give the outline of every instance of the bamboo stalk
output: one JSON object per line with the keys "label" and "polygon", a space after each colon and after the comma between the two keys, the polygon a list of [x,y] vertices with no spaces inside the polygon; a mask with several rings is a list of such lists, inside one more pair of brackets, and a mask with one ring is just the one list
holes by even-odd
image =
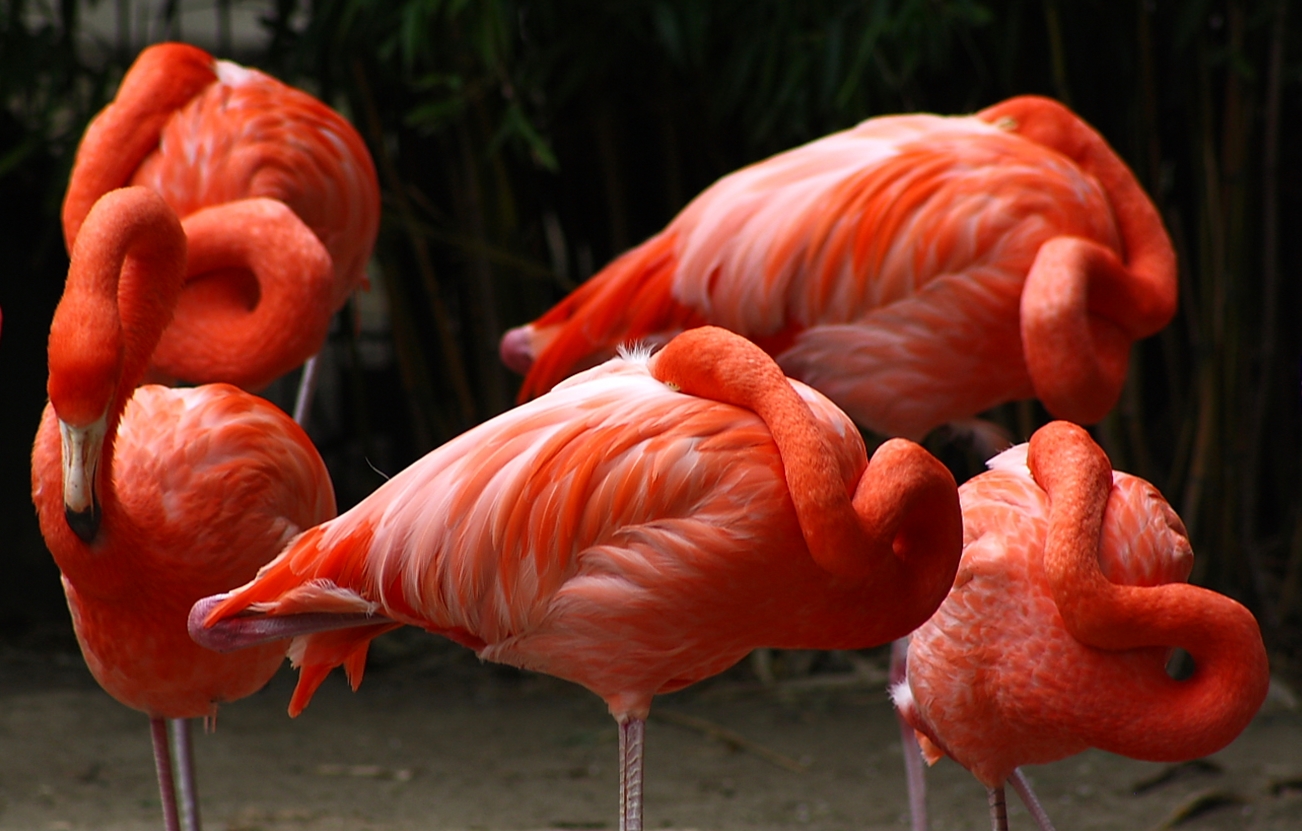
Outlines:
{"label": "bamboo stalk", "polygon": [[1055,91],[1060,101],[1069,107],[1073,106],[1069,87],[1065,51],[1059,14],[1056,0],[1043,0],[1043,6],[1051,59],[1051,65]]}
{"label": "bamboo stalk", "polygon": [[418,451],[423,453],[436,446],[435,427],[439,436],[450,436],[454,431],[441,419],[441,412],[429,383],[429,370],[408,303],[399,283],[391,272],[383,275],[381,280],[388,302],[391,331],[400,378],[404,389],[414,436]]}
{"label": "bamboo stalk", "polygon": [[[487,415],[494,415],[506,409],[508,401],[504,368],[498,358],[497,343],[503,331],[498,314],[493,270],[489,259],[481,254],[470,256],[471,271],[469,317],[475,364],[480,382],[477,386],[483,397]],[[480,249],[489,247],[485,218],[485,204],[473,147],[475,142],[464,119],[457,119],[456,131],[463,185],[460,195],[464,204],[462,217],[471,238],[477,242]],[[488,132],[487,119],[478,107],[474,107],[482,130]]]}
{"label": "bamboo stalk", "polygon": [[1280,625],[1279,611],[1267,587],[1268,578],[1261,559],[1258,535],[1262,453],[1276,353],[1279,279],[1278,256],[1278,176],[1280,109],[1288,0],[1278,0],[1275,9],[1266,78],[1265,123],[1262,151],[1262,296],[1259,316],[1261,336],[1258,346],[1256,372],[1247,372],[1252,385],[1245,398],[1249,401],[1244,425],[1241,458],[1243,466],[1239,489],[1239,523],[1240,543],[1246,553],[1256,596],[1269,630]]}
{"label": "bamboo stalk", "polygon": [[611,250],[614,256],[629,248],[629,237],[625,190],[619,164],[618,144],[612,115],[607,107],[602,107],[595,116],[595,134],[598,157],[600,161],[608,213]]}
{"label": "bamboo stalk", "polygon": [[451,316],[442,298],[440,285],[424,238],[419,234],[405,185],[387,149],[380,116],[362,64],[359,59],[352,62],[354,77],[358,87],[373,148],[381,171],[398,211],[400,220],[411,244],[433,317],[448,379],[453,387],[462,429],[475,423],[475,407],[466,374],[460,348],[456,339]]}

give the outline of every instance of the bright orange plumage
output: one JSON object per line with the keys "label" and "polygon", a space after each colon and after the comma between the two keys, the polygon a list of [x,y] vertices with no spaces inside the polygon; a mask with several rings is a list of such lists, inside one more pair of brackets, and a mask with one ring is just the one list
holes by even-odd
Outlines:
{"label": "bright orange plumage", "polygon": [[246,582],[298,532],[334,515],[333,491],[324,465],[303,431],[273,405],[225,384],[179,390],[137,385],[183,283],[186,241],[176,217],[158,196],[142,187],[108,193],[92,208],[74,246],[67,286],[51,327],[49,398],[33,450],[33,495],[43,535],[62,572],[78,640],[94,676],[117,700],[159,719],[210,716],[218,703],[248,695],[266,683],[283,659],[284,644],[272,644],[241,654],[219,655],[195,646],[186,633],[186,617],[195,599]]}
{"label": "bright orange plumage", "polygon": [[[187,284],[152,363],[163,376],[198,382],[225,381],[256,390],[319,351],[331,316],[365,280],[365,268],[379,227],[379,192],[374,167],[363,141],[343,118],[316,99],[258,71],[215,59],[196,47],[172,43],[146,48],[123,80],[116,97],[89,126],[79,149],[63,207],[64,233],[70,250],[89,207],[107,191],[130,184],[147,186],[161,194],[181,218],[191,242]],[[209,241],[212,233],[226,234],[219,245]]]}
{"label": "bright orange plumage", "polygon": [[302,671],[289,711],[299,712],[330,669],[343,663],[354,686],[360,681],[368,641],[396,624],[418,625],[475,649],[481,657],[574,680],[603,697],[620,726],[621,829],[641,829],[642,728],[654,694],[678,689],[726,669],[756,647],[853,648],[884,642],[908,632],[941,602],[952,577],[962,530],[953,478],[935,458],[910,441],[889,440],[868,459],[855,426],[820,394],[787,379],[761,349],[716,326],[680,334],[653,358],[614,359],[466,433],[400,473],[345,515],[302,534],[248,586],[202,601],[191,612],[191,632],[204,645],[228,650],[286,634],[297,635],[289,654]]}
{"label": "bright orange plumage", "polygon": [[[750,410],[673,390],[656,375],[667,368],[651,359],[614,360],[462,435],[394,477],[351,511],[304,534],[255,580],[204,616],[210,624],[247,609],[274,616],[315,612],[374,614],[449,636],[485,658],[568,678],[603,696],[617,717],[645,717],[652,695],[677,689],[724,670],[757,646],[851,648],[881,643],[908,632],[943,595],[949,567],[946,533],[957,532],[957,515],[946,512],[947,471],[914,444],[892,443],[879,451],[870,470],[857,430],[830,402],[802,385],[793,383],[817,427],[802,441],[819,443],[819,462],[810,463],[800,450],[779,451],[769,425]],[[792,505],[820,486],[791,484],[797,464],[817,471],[809,477],[835,483],[820,503],[842,500],[846,516],[857,482],[875,495],[856,498],[853,528],[904,528],[915,548],[834,550],[820,563],[806,545],[839,546],[838,529],[815,531]],[[359,674],[366,644],[383,626],[301,638],[291,654],[304,670],[291,709],[301,709],[326,671],[348,659]],[[891,471],[925,471],[932,495],[924,510],[911,504],[911,492]],[[838,577],[828,567],[862,575]]]}
{"label": "bright orange plumage", "polygon": [[[903,714],[916,729],[931,760],[948,753],[990,788],[1001,787],[1017,765],[1054,761],[1092,747],[1152,761],[1183,761],[1217,751],[1240,733],[1262,703],[1270,677],[1258,624],[1245,608],[1222,595],[1184,583],[1194,560],[1182,522],[1154,487],[1140,479],[1111,470],[1106,457],[1081,428],[1057,422],[1036,433],[1031,442],[992,459],[991,470],[961,487],[966,547],[953,590],[932,619],[911,636],[907,682],[893,692]],[[1198,665],[1192,677],[1176,682],[1164,671],[1171,647],[1186,648]]]}
{"label": "bright orange plumage", "polygon": [[919,437],[940,423],[970,416],[1001,402],[1036,395],[1058,416],[1088,422],[1102,417],[1119,395],[1131,342],[1160,330],[1175,312],[1175,257],[1159,217],[1126,167],[1095,132],[1063,106],[1044,98],[1013,98],[971,117],[901,116],[875,119],[732,173],[699,195],[662,233],[622,256],[533,323],[506,333],[501,350],[506,363],[528,373],[520,397],[536,396],[571,372],[606,356],[620,343],[642,339],[663,341],[679,330],[709,322],[743,334],[774,355],[785,372],[821,390],[861,425],[885,434]]}

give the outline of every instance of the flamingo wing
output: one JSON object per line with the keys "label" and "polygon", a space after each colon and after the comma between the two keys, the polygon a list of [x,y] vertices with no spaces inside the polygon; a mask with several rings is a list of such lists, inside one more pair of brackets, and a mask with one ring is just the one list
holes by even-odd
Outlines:
{"label": "flamingo wing", "polygon": [[336,515],[333,491],[324,463],[304,432],[271,403],[222,383],[193,388],[139,387],[128,404],[118,430],[114,464],[115,489],[125,511],[150,538],[155,554],[151,563],[163,574],[182,574],[189,591],[201,597],[205,586],[232,586],[246,581],[296,534]]}

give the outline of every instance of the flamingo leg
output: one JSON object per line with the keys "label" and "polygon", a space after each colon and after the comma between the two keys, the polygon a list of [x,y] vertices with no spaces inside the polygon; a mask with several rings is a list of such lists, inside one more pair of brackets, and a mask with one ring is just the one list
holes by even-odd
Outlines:
{"label": "flamingo leg", "polygon": [[1029,782],[1020,768],[1016,768],[1008,781],[1028,809],[1041,831],[1056,831],[1053,826],[1042,804],[1033,792]]}
{"label": "flamingo leg", "polygon": [[620,779],[620,800],[619,831],[642,831],[643,762],[645,725],[645,720],[631,717],[620,721],[619,727]]}
{"label": "flamingo leg", "polygon": [[151,716],[150,723],[156,769],[164,817],[165,831],[181,831],[176,800],[168,733],[166,719]]}
{"label": "flamingo leg", "polygon": [[[928,825],[926,806],[926,795],[925,774],[921,752],[914,730],[904,719],[900,712],[896,710],[897,722],[899,727],[906,774],[906,782],[911,821],[911,831],[927,831]],[[891,690],[906,678],[909,640],[907,636],[893,642],[890,657],[888,683]]]}
{"label": "flamingo leg", "polygon": [[169,719],[172,750],[179,776],[180,808],[181,819],[185,831],[201,831],[192,741],[192,725],[188,718]]}
{"label": "flamingo leg", "polygon": [[316,388],[318,361],[319,353],[310,357],[304,364],[300,378],[292,416],[294,421],[301,426],[305,427],[306,419],[310,412],[311,402]]}
{"label": "flamingo leg", "polygon": [[988,801],[990,813],[992,831],[1008,831],[1007,805],[1004,786],[1002,784],[993,788],[988,787]]}

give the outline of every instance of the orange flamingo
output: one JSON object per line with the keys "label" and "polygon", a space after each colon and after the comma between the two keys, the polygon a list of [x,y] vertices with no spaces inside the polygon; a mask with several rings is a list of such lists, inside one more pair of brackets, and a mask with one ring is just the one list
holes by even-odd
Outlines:
{"label": "orange flamingo", "polygon": [[[621,729],[621,829],[641,828],[641,737],[652,698],[722,671],[759,646],[836,649],[882,644],[913,629],[940,603],[954,572],[962,530],[953,477],[932,455],[902,438],[887,442],[868,460],[857,429],[827,399],[789,380],[763,351],[730,332],[710,326],[679,335],[653,358],[643,353],[606,363],[436,449],[337,519],[305,532],[247,586],[195,605],[190,630],[202,644],[225,649],[291,633],[316,632],[295,641],[289,653],[302,672],[289,711],[299,713],[330,669],[343,663],[354,686],[360,681],[368,641],[394,625],[417,625],[476,650],[480,657],[573,680],[603,697]],[[343,631],[318,632],[334,618]]]}
{"label": "orange flamingo", "polygon": [[[260,72],[218,59],[191,45],[168,43],[145,48],[123,79],[115,99],[89,124],[77,154],[61,214],[69,252],[92,205],[106,192],[130,184],[147,186],[160,193],[181,218],[189,241],[188,276],[170,324],[151,358],[156,377],[204,383],[222,381],[256,391],[318,352],[333,314],[365,279],[365,268],[378,231],[380,200],[374,165],[362,140],[343,118],[319,101]],[[247,229],[242,245],[235,245],[224,230],[234,224]],[[219,246],[207,242],[215,235],[224,239]]]}
{"label": "orange flamingo", "polygon": [[[196,599],[245,583],[299,531],[335,515],[333,492],[325,465],[300,427],[269,402],[222,383],[183,390],[138,385],[184,285],[187,241],[177,217],[157,194],[139,186],[106,193],[88,213],[74,245],[65,291],[53,318],[49,347],[49,398],[33,449],[33,498],[44,537],[60,568],[77,638],[94,677],[115,699],[150,716],[167,829],[178,828],[165,720],[215,716],[217,704],[249,695],[265,684],[283,660],[285,644],[270,644],[236,655],[220,655],[196,646],[187,635],[186,616]],[[228,228],[234,246],[243,229]]]}
{"label": "orange flamingo", "polygon": [[507,332],[501,344],[502,359],[526,375],[520,399],[536,396],[571,372],[630,340],[663,338],[706,322],[744,334],[773,355],[786,373],[819,389],[863,427],[885,434],[918,439],[942,423],[967,418],[1004,401],[1036,396],[1057,416],[1086,424],[1102,418],[1120,395],[1131,343],[1161,329],[1176,311],[1176,259],[1158,214],[1125,165],[1097,133],[1062,105],[1045,98],[1019,96],[967,117],[908,115],[873,119],[725,176],[697,197],[659,234],[620,257],[533,323]]}
{"label": "orange flamingo", "polygon": [[[934,616],[911,637],[905,682],[892,689],[898,709],[916,730],[929,762],[949,754],[989,789],[993,826],[1007,828],[1003,788],[1008,779],[1022,792],[1017,766],[1057,760],[1091,747],[1150,761],[1183,761],[1218,751],[1242,731],[1263,702],[1269,681],[1267,658],[1258,625],[1249,610],[1227,597],[1185,583],[1194,559],[1183,524],[1158,491],[1142,479],[1112,470],[1108,458],[1082,428],[1059,421],[1040,429],[1030,441],[991,460],[991,470],[961,487],[966,546],[953,589]],[[1164,667],[1172,647],[1187,649],[1197,667],[1183,682],[1169,677]],[[1027,802],[1045,828],[1042,808]]]}

